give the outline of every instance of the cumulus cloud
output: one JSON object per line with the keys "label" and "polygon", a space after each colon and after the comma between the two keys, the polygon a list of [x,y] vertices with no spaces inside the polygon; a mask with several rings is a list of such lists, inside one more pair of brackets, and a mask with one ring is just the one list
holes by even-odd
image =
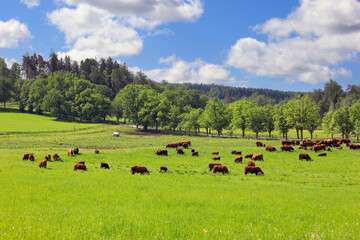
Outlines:
{"label": "cumulus cloud", "polygon": [[0,48],[15,48],[18,46],[19,42],[27,39],[31,39],[33,37],[25,24],[21,23],[18,21],[14,19],[10,19],[10,20],[6,22],[0,21]]}
{"label": "cumulus cloud", "polygon": [[290,81],[300,81],[315,84],[328,81],[329,79],[338,76],[351,77],[351,71],[337,66],[346,61],[353,60],[357,55],[360,50],[360,16],[358,13],[360,10],[360,2],[355,0],[300,0],[300,6],[291,13],[284,19],[275,18],[269,20],[263,24],[253,27],[257,32],[268,35],[269,42],[264,42],[251,38],[243,38],[238,40],[231,48],[227,57],[226,64],[246,71],[259,76],[264,76],[280,78],[284,78]]}
{"label": "cumulus cloud", "polygon": [[144,71],[150,78],[156,81],[160,81],[165,80],[171,83],[183,83],[187,82],[194,83],[222,83],[220,84],[229,83],[235,83],[235,77],[230,77],[230,72],[221,65],[211,64],[205,62],[200,59],[196,59],[195,61],[191,62],[187,62],[173,55],[166,58],[161,58],[158,62],[167,66],[163,68]]}
{"label": "cumulus cloud", "polygon": [[36,7],[40,5],[40,0],[21,0],[21,3],[25,4],[27,7],[31,9],[31,8]]}

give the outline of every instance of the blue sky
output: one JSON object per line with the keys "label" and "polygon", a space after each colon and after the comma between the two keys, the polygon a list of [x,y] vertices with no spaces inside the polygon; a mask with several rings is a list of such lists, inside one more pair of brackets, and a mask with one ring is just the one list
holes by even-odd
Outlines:
{"label": "blue sky", "polygon": [[0,57],[5,58],[7,62],[16,61],[21,63],[23,53],[37,53],[47,58],[52,48],[60,56],[70,55],[72,59],[79,60],[89,57],[106,58],[110,56],[115,60],[126,63],[134,72],[140,70],[156,81],[166,80],[172,82],[212,83],[225,85],[300,91],[311,91],[318,88],[322,88],[329,79],[334,79],[346,89],[347,84],[359,84],[360,18],[360,2],[356,0],[275,0],[271,1],[257,0],[248,1],[244,0],[102,0],[1,0],[0,5]]}

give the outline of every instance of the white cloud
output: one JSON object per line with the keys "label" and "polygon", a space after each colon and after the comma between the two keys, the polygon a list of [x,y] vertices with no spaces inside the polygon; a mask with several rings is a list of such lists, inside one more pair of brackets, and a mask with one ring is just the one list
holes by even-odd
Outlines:
{"label": "white cloud", "polygon": [[18,63],[17,62],[15,58],[8,59],[6,58],[4,59],[7,66],[7,68],[9,68],[10,69],[14,63]]}
{"label": "white cloud", "polygon": [[314,84],[327,81],[331,78],[341,75],[345,77],[350,77],[352,72],[337,66],[346,61],[353,60],[357,55],[360,50],[360,14],[360,2],[353,0],[300,0],[300,6],[296,9],[285,19],[274,18],[269,20],[262,25],[258,25],[254,28],[260,33],[265,34],[269,37],[269,42],[263,42],[250,38],[243,38],[238,40],[230,49],[226,63],[227,65],[242,69],[252,74],[271,77],[284,78],[290,81],[300,81]]}
{"label": "white cloud", "polygon": [[21,0],[21,3],[24,3],[27,7],[31,9],[31,8],[36,7],[40,5],[40,0]]}
{"label": "white cloud", "polygon": [[185,82],[198,83],[235,83],[235,77],[230,77],[230,72],[221,65],[211,64],[205,62],[200,59],[196,59],[195,61],[191,62],[187,62],[183,60],[179,59],[174,55],[165,58],[161,58],[158,63],[164,64],[169,66],[167,67],[145,71],[143,72],[151,79],[156,81],[160,81],[165,80],[171,83],[181,83]]}
{"label": "white cloud", "polygon": [[0,21],[0,48],[15,48],[18,46],[19,42],[27,39],[31,39],[33,37],[32,36],[28,29],[26,25],[16,20],[12,19],[10,19],[10,20],[6,22]]}

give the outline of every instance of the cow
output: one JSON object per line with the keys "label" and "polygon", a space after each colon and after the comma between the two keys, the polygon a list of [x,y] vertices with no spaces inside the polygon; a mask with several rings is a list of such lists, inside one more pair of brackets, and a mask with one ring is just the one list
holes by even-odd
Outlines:
{"label": "cow", "polygon": [[275,147],[271,146],[266,146],[265,150],[271,152],[277,151],[277,149]]}
{"label": "cow", "polygon": [[265,144],[261,143],[263,142],[257,141],[256,144],[257,147],[265,147]]}
{"label": "cow", "polygon": [[247,166],[255,166],[255,163],[254,162],[250,160],[249,162],[248,160]]}
{"label": "cow", "polygon": [[68,149],[68,156],[71,156],[69,157],[73,156],[74,153],[72,149]]}
{"label": "cow", "polygon": [[335,148],[341,150],[342,148],[342,146],[337,147]]}
{"label": "cow", "polygon": [[27,160],[34,161],[35,160],[34,155],[33,153],[27,153],[29,154],[24,154],[23,158],[21,159],[23,160]]}
{"label": "cow", "polygon": [[245,177],[248,173],[259,175],[264,175],[264,173],[261,169],[261,168],[253,166],[246,166],[244,170]]}
{"label": "cow", "polygon": [[232,150],[231,153],[231,154],[235,154],[235,152],[238,152],[236,150]]}
{"label": "cow", "polygon": [[165,166],[161,166],[160,168],[160,172],[165,171],[163,172],[168,172],[168,168]]}
{"label": "cow", "polygon": [[213,160],[220,160],[220,156],[216,156],[211,159]]}
{"label": "cow", "polygon": [[316,144],[311,140],[304,140],[303,142],[303,146],[308,146],[306,147],[310,146],[314,146]]}
{"label": "cow", "polygon": [[41,160],[38,166],[41,168],[46,168],[47,164],[47,160]]}
{"label": "cow", "polygon": [[360,149],[360,145],[358,144],[354,144],[348,143],[349,149],[351,150],[352,149],[356,149],[354,150],[359,149]]}
{"label": "cow", "polygon": [[304,159],[308,161],[312,161],[312,160],[308,154],[304,153],[299,153],[299,160],[303,160]]}
{"label": "cow", "polygon": [[192,152],[192,156],[198,156],[198,152]]}
{"label": "cow", "polygon": [[244,157],[245,158],[252,158],[253,154],[249,154]]}
{"label": "cow", "polygon": [[300,141],[296,140],[298,141],[295,141],[296,146],[297,145],[300,145]]}
{"label": "cow", "polygon": [[211,170],[215,167],[213,166],[219,165],[223,165],[219,163],[210,163],[209,166],[209,171],[213,171]]}
{"label": "cow", "polygon": [[167,150],[158,150],[154,153],[157,155],[168,156],[168,154]]}
{"label": "cow", "polygon": [[74,154],[78,154],[79,152],[79,151],[78,147],[75,147],[73,151]]}
{"label": "cow", "polygon": [[307,150],[307,147],[301,146],[299,146],[298,149],[302,149]]}
{"label": "cow", "polygon": [[191,142],[189,141],[183,141],[179,143],[179,146],[185,146],[183,145],[191,146]]}
{"label": "cow", "polygon": [[85,162],[78,162],[74,164],[74,171],[81,170],[88,171],[87,167],[85,166]]}
{"label": "cow", "polygon": [[170,143],[166,145],[166,148],[176,148],[180,145],[177,143]]}
{"label": "cow", "polygon": [[237,155],[242,155],[242,152],[240,151],[235,151],[234,154]]}
{"label": "cow", "polygon": [[137,165],[131,167],[131,174],[140,173],[142,175],[146,174],[149,175],[150,175],[150,174],[146,167],[142,166],[135,166]]}
{"label": "cow", "polygon": [[343,144],[343,143],[347,144],[351,143],[351,140],[350,139],[346,139],[342,138],[339,140],[339,144]]}
{"label": "cow", "polygon": [[221,172],[223,174],[229,174],[229,171],[227,167],[222,165],[217,165],[213,167],[213,173]]}
{"label": "cow", "polygon": [[94,150],[94,153],[97,154],[99,153],[99,150]]}
{"label": "cow", "polygon": [[52,156],[52,157],[56,162],[59,158],[60,159],[59,155],[56,153],[55,152]]}
{"label": "cow", "polygon": [[327,153],[321,153],[319,154],[317,155],[319,156],[327,156]]}
{"label": "cow", "polygon": [[194,151],[195,153],[195,149],[191,149],[192,154]]}
{"label": "cow", "polygon": [[295,145],[296,144],[295,141],[284,140],[283,142],[282,140],[282,145]]}
{"label": "cow", "polygon": [[285,151],[294,151],[294,148],[292,146],[288,145],[282,145],[281,148],[282,152]]}
{"label": "cow", "polygon": [[181,145],[183,146],[182,147],[186,149],[188,149],[189,145],[185,143]]}
{"label": "cow", "polygon": [[45,158],[46,161],[51,161],[51,155],[50,154],[46,154],[44,158]]}
{"label": "cow", "polygon": [[235,156],[234,161],[236,163],[242,163],[242,156]]}
{"label": "cow", "polygon": [[106,163],[101,163],[101,167],[100,168],[110,169],[109,165]]}
{"label": "cow", "polygon": [[326,150],[326,145],[322,144],[323,145],[315,145],[313,149],[316,153],[318,151],[321,150]]}
{"label": "cow", "polygon": [[212,152],[211,154],[215,155],[219,155],[219,152]]}
{"label": "cow", "polygon": [[254,161],[259,160],[260,161],[264,161],[263,156],[263,154],[254,154],[251,159]]}
{"label": "cow", "polygon": [[184,154],[184,153],[183,149],[179,148],[176,149],[178,155],[179,154]]}

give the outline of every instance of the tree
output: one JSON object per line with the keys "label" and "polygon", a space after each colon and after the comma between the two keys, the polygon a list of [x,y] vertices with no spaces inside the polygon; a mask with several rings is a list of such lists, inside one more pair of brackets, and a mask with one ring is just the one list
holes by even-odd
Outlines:
{"label": "tree", "polygon": [[263,107],[262,106],[264,118],[264,130],[268,132],[269,134],[270,139],[271,137],[271,133],[275,128],[274,108],[270,105],[269,104]]}
{"label": "tree", "polygon": [[255,106],[255,107],[250,109],[249,112],[249,128],[256,134],[256,138],[258,138],[258,133],[264,131],[265,129],[265,123],[264,108]]}
{"label": "tree", "polygon": [[335,131],[334,113],[333,111],[328,111],[325,116],[322,120],[322,126],[325,131],[329,134],[331,135],[331,137],[332,139]]}
{"label": "tree", "polygon": [[334,110],[336,110],[339,106],[340,99],[344,96],[344,92],[342,88],[336,81],[330,80],[329,82],[325,84],[324,91],[324,99],[329,102],[331,103],[329,104],[334,106]]}
{"label": "tree", "polygon": [[350,108],[348,107],[342,107],[344,108],[339,108],[334,114],[334,121],[337,128],[338,128],[342,135],[342,137],[344,137],[348,138],[350,133],[354,130],[354,124],[351,119],[350,116]]}
{"label": "tree", "polygon": [[123,117],[123,104],[121,99],[121,95],[119,94],[117,94],[112,103],[112,107],[114,116],[116,117],[116,122],[119,123],[119,118]]}
{"label": "tree", "polygon": [[210,125],[212,129],[216,130],[218,133],[218,135],[221,135],[222,131],[222,129],[226,128],[229,124],[231,119],[230,112],[226,107],[223,102],[218,99],[219,98],[214,98],[208,102],[205,108],[205,112],[207,112],[210,121]]}
{"label": "tree", "polygon": [[354,124],[354,126],[357,136],[357,141],[359,140],[360,128],[360,100],[359,100],[348,110],[350,111],[350,115],[351,119]]}
{"label": "tree", "polygon": [[249,110],[257,106],[253,103],[253,102],[246,98],[243,99],[238,101],[230,105],[230,109],[232,109],[232,124],[235,129],[239,129],[238,128],[242,129],[242,135],[244,138],[245,134],[245,130],[248,128],[249,124]]}
{"label": "tree", "polygon": [[282,133],[283,137],[287,139],[287,135],[289,130],[291,129],[292,125],[287,119],[285,112],[286,111],[288,102],[286,101],[281,101],[276,107],[275,113],[276,125],[280,132]]}
{"label": "tree", "polygon": [[6,107],[6,103],[10,98],[12,94],[13,89],[15,84],[16,83],[12,81],[9,69],[7,67],[4,59],[0,58],[0,100],[3,102],[4,106],[4,110]]}
{"label": "tree", "polygon": [[200,108],[196,109],[190,109],[189,112],[185,112],[182,116],[181,118],[182,120],[181,124],[185,129],[186,131],[190,131],[194,130],[195,134],[197,134],[197,132],[200,127],[200,119],[202,114],[204,110]]}

